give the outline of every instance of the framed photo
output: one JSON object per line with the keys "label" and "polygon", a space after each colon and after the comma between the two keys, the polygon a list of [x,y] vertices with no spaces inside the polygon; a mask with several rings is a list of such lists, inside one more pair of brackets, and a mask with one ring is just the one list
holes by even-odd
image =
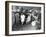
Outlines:
{"label": "framed photo", "polygon": [[44,34],[45,32],[45,3],[41,3],[29,2],[23,2],[11,1],[6,1],[5,4],[5,35],[9,36],[10,35],[25,35],[38,34]]}

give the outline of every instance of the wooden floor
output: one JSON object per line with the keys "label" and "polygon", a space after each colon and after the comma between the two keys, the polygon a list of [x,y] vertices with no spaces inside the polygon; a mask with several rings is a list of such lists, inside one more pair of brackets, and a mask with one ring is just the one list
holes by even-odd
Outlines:
{"label": "wooden floor", "polygon": [[26,25],[24,25],[24,26],[19,29],[21,30],[36,30],[37,28],[37,26],[33,26],[30,24]]}

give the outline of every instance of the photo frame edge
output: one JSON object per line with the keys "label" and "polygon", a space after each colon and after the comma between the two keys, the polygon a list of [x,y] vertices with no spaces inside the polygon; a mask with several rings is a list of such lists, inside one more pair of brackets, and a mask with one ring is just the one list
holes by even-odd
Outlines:
{"label": "photo frame edge", "polygon": [[10,35],[10,36],[17,35],[27,35],[38,34],[45,34],[45,3],[41,3],[31,2],[27,2],[15,1],[5,1],[5,35],[8,36],[9,36],[9,14],[8,10],[9,12],[8,8],[9,10],[9,3],[24,3],[35,4],[40,4],[44,5],[44,32],[42,33],[33,33],[21,34],[14,34]]}

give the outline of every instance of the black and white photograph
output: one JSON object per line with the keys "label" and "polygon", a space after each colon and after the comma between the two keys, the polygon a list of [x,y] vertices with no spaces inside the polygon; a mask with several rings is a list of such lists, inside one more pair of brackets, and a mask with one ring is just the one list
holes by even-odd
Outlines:
{"label": "black and white photograph", "polygon": [[13,4],[12,9],[12,31],[18,31],[31,30],[40,30],[41,28],[41,7],[34,7],[22,6],[14,6]]}
{"label": "black and white photograph", "polygon": [[[8,5],[9,6],[7,10],[8,10],[9,15],[7,15],[7,18],[9,16],[8,20],[9,19],[9,24],[7,26],[9,25],[8,29],[7,30],[9,30],[7,31],[10,36],[11,34],[17,34],[18,35],[18,34],[35,34],[35,33],[37,34],[37,33],[39,34],[39,33],[44,33],[44,3],[31,3],[31,2],[29,3],[29,2],[26,2],[24,3],[24,2],[22,3],[22,2],[10,2],[8,3],[9,5]],[[8,31],[9,31],[9,32]]]}

